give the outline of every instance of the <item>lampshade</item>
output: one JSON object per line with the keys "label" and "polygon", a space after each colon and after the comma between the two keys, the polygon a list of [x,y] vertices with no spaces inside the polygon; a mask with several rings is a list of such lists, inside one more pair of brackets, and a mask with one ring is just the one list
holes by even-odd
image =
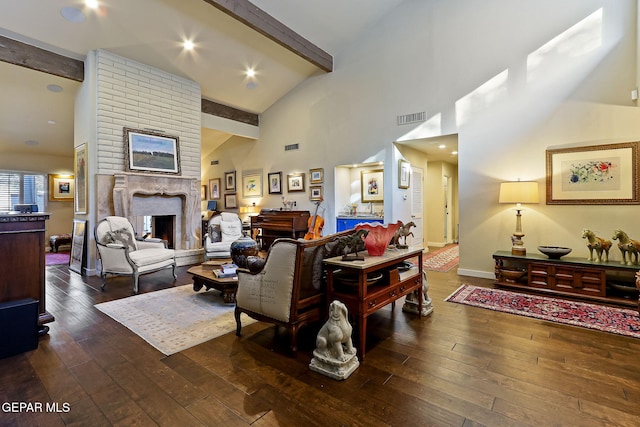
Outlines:
{"label": "lampshade", "polygon": [[499,203],[539,203],[539,198],[538,183],[534,181],[517,181],[513,182],[504,182],[500,184]]}

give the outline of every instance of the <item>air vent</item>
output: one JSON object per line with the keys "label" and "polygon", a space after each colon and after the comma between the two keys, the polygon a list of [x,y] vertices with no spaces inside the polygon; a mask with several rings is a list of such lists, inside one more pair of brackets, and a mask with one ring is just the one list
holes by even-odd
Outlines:
{"label": "air vent", "polygon": [[299,144],[297,143],[295,144],[293,144],[285,145],[284,149],[286,150],[284,151],[298,150],[299,148]]}
{"label": "air vent", "polygon": [[213,160],[209,163],[212,165],[217,165],[219,164],[219,160]]}
{"label": "air vent", "polygon": [[418,112],[420,113],[415,113],[411,114],[403,115],[397,117],[397,121],[398,125],[410,124],[411,123],[422,122],[426,120],[426,112]]}

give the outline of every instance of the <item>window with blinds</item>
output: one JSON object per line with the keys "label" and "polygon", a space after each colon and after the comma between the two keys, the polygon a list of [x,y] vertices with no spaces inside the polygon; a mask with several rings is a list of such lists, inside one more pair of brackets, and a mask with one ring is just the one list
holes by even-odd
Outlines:
{"label": "window with blinds", "polygon": [[40,212],[45,211],[46,189],[46,175],[25,172],[5,171],[0,171],[0,211],[13,211],[16,204],[37,204]]}

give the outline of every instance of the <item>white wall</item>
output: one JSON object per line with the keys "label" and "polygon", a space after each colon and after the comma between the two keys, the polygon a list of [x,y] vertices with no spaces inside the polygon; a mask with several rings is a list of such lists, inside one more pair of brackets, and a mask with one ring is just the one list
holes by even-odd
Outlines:
{"label": "white wall", "polygon": [[[459,141],[459,178],[461,270],[465,274],[493,276],[492,252],[509,248],[515,220],[513,211],[497,203],[499,182],[518,178],[539,180],[544,201],[545,149],[550,146],[640,140],[640,114],[628,94],[636,85],[636,0],[607,1],[603,0],[487,0],[480,2],[458,0],[406,1],[368,32],[335,55],[335,72],[310,78],[261,116],[261,140],[235,148],[226,144],[220,149],[221,168],[252,169],[263,165],[264,172],[301,170],[323,166],[329,172],[336,165],[369,161],[385,161],[385,173],[394,179],[385,179],[385,194],[393,199],[385,205],[385,221],[399,219],[393,209],[402,205],[396,178],[397,155],[391,143],[410,134],[415,138],[458,133]],[[525,244],[534,251],[537,244],[560,244],[573,247],[575,256],[587,255],[579,233],[584,225],[608,235],[616,227],[626,228],[630,234],[640,235],[640,227],[636,226],[636,206],[547,206],[543,203],[524,212]],[[417,128],[396,125],[396,115],[427,111],[428,121]],[[325,175],[325,196],[335,191],[333,177]],[[284,153],[284,144],[300,143],[301,151]],[[328,207],[328,217],[341,207]],[[277,205],[267,197],[263,204]],[[298,206],[311,209],[310,201]]]}

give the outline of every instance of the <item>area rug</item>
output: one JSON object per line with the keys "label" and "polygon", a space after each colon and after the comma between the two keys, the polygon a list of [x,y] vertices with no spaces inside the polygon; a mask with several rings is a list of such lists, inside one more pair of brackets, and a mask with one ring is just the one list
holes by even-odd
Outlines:
{"label": "area rug", "polygon": [[429,252],[423,255],[423,268],[426,270],[442,272],[446,272],[458,265],[459,259],[459,246],[456,244],[446,246],[433,252]]}
{"label": "area rug", "polygon": [[640,317],[636,310],[617,308],[580,302],[576,302],[555,298],[518,293],[502,290],[463,285],[444,301],[457,303],[549,321],[587,328],[631,337],[640,338]]}
{"label": "area rug", "polygon": [[67,251],[61,251],[56,253],[54,252],[47,252],[45,255],[45,259],[46,265],[54,265],[69,264],[70,257],[70,253]]}
{"label": "area rug", "polygon": [[[100,310],[138,335],[165,355],[171,355],[235,330],[234,304],[225,304],[220,292],[212,289],[206,292],[194,292],[191,284],[162,290],[94,305]],[[242,321],[243,326],[256,321],[243,314]]]}

